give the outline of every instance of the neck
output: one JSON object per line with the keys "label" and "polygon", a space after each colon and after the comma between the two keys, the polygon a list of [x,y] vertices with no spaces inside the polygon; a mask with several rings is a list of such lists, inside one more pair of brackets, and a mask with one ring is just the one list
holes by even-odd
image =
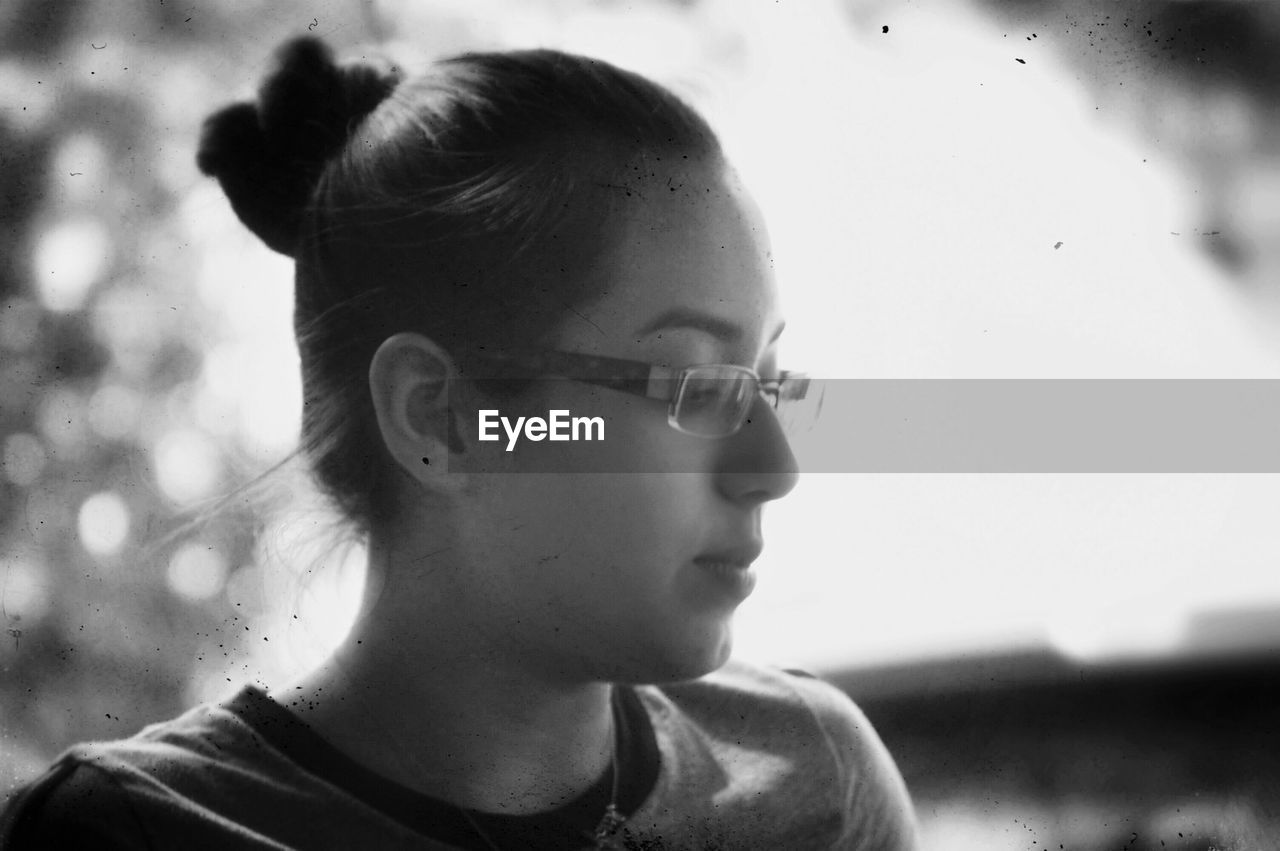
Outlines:
{"label": "neck", "polygon": [[[369,605],[341,649],[321,668],[286,691],[296,712],[330,743],[371,770],[415,790],[470,809],[516,815],[555,808],[575,798],[607,771],[615,753],[609,683],[573,682],[540,675],[529,666],[500,652],[502,642],[489,642],[481,632],[450,611],[447,594],[397,594],[392,588],[370,589],[377,600],[437,600],[434,611],[415,611],[411,630],[393,605]],[[371,565],[371,577],[392,575]],[[417,564],[415,575],[436,572]]]}

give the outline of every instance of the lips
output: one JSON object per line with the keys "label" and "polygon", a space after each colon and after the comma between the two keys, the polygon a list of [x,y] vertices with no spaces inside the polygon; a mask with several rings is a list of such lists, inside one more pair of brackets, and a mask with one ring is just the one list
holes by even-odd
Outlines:
{"label": "lips", "polygon": [[692,560],[699,570],[699,575],[711,581],[711,587],[718,589],[714,599],[723,602],[727,600],[732,606],[744,600],[752,593],[756,583],[756,576],[750,565],[759,555],[763,546],[755,540],[745,544],[715,548],[697,556]]}
{"label": "lips", "polygon": [[746,544],[724,547],[702,553],[694,558],[695,562],[701,564],[730,566],[737,568],[746,568],[758,558],[764,546],[758,542],[751,542]]}

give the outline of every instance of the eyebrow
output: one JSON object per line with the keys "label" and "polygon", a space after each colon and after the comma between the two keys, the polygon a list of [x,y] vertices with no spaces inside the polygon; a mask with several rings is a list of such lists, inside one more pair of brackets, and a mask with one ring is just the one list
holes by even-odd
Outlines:
{"label": "eyebrow", "polygon": [[[726,343],[733,344],[738,342],[744,337],[744,331],[739,325],[717,316],[704,312],[686,308],[673,308],[659,315],[639,329],[637,333],[643,338],[660,330],[682,327],[703,331]],[[767,342],[772,343],[778,339],[785,327],[784,321],[777,328]]]}

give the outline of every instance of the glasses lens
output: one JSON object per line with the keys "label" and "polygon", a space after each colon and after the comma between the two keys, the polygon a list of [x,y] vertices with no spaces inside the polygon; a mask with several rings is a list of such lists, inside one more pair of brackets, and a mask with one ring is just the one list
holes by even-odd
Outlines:
{"label": "glasses lens", "polygon": [[820,414],[824,395],[824,385],[821,381],[815,380],[803,375],[794,374],[773,383],[776,388],[775,405],[780,423],[785,431],[790,434],[797,434],[809,431],[816,423]]}
{"label": "glasses lens", "polygon": [[679,430],[692,434],[709,437],[727,436],[738,429],[749,408],[754,390],[754,377],[748,369],[727,365],[714,365],[688,368],[685,372],[673,404],[670,420]]}

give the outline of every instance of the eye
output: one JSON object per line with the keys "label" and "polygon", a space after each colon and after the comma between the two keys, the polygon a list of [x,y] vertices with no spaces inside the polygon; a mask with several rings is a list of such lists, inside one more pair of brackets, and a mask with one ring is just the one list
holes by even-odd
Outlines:
{"label": "eye", "polygon": [[717,402],[724,394],[723,390],[716,387],[710,382],[698,382],[685,386],[684,397],[687,403],[696,404],[703,404]]}

